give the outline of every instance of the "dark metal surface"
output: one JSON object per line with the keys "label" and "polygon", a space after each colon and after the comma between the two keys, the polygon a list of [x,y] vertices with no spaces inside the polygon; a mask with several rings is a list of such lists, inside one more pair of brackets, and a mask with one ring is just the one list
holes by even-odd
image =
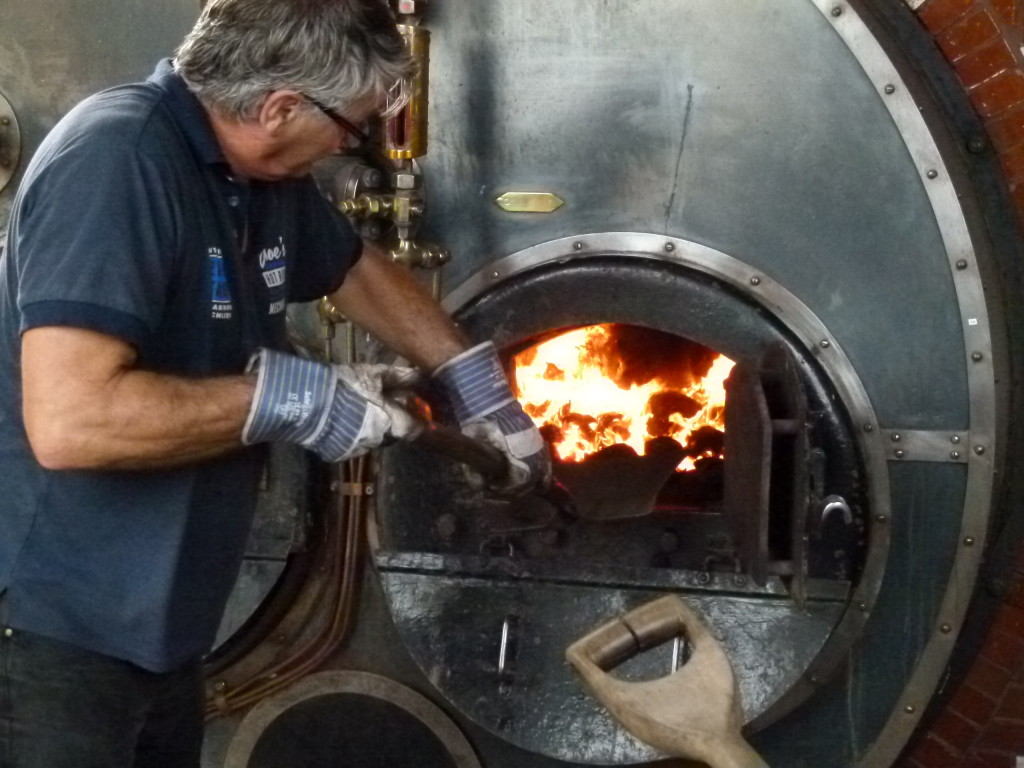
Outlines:
{"label": "dark metal surface", "polygon": [[0,90],[8,99],[19,120],[22,137],[22,155],[13,184],[0,192],[0,233],[6,231],[7,218],[19,177],[41,140],[63,114],[88,95],[116,84],[146,79],[160,57],[170,56],[198,15],[200,5],[194,0],[170,0],[154,3],[143,0],[91,0],[87,3],[70,1],[42,3],[31,0],[9,0],[3,4],[0,31]]}

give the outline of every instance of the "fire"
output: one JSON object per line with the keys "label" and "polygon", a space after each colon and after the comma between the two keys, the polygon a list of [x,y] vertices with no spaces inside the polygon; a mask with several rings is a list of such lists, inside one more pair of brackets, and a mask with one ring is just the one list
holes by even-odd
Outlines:
{"label": "fire", "polygon": [[725,380],[735,364],[729,359],[679,337],[634,326],[606,324],[574,329],[522,351],[513,359],[516,394],[536,424],[544,429],[562,461],[576,461],[611,445],[625,443],[643,456],[647,440],[664,436],[671,437],[690,450],[679,470],[693,469],[695,457],[720,455],[720,441],[700,439],[724,431]]}

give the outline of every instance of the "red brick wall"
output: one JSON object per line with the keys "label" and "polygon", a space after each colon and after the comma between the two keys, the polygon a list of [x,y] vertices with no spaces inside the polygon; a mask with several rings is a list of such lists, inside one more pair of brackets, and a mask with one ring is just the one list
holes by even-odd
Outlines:
{"label": "red brick wall", "polygon": [[[1024,764],[1024,545],[1018,552],[1010,581],[979,651],[942,712],[912,741],[906,755],[896,764],[902,768],[1014,768]],[[1012,196],[1024,222],[1024,11],[1024,0],[926,0],[922,3],[909,1],[955,68],[988,133],[1001,161]]]}

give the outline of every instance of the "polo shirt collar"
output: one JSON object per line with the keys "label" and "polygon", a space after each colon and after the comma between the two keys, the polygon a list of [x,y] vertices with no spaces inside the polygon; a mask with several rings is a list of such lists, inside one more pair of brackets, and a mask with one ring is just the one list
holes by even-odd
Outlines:
{"label": "polo shirt collar", "polygon": [[171,115],[182,131],[188,142],[199,159],[208,164],[226,164],[226,159],[218,143],[205,110],[195,95],[190,91],[182,78],[174,71],[171,59],[167,58],[160,61],[152,75],[146,80],[165,92]]}

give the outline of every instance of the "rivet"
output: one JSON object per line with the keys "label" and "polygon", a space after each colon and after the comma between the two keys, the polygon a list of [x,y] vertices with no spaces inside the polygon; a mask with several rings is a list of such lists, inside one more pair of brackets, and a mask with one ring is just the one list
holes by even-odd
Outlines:
{"label": "rivet", "polygon": [[705,585],[711,582],[711,574],[707,572],[702,572],[698,574],[697,579],[698,583]]}
{"label": "rivet", "polygon": [[905,457],[906,453],[903,449],[898,449],[894,451],[894,456],[898,459],[902,459]]}
{"label": "rivet", "polygon": [[759,277],[755,276],[750,278],[750,284],[754,286],[758,286],[760,284],[761,280]]}
{"label": "rivet", "polygon": [[979,455],[983,455],[985,451],[985,447],[982,445],[975,445],[974,450],[975,454]]}
{"label": "rivet", "polygon": [[8,638],[12,637],[14,634],[14,630],[8,627],[4,629],[4,636]]}
{"label": "rivet", "polygon": [[980,154],[986,149],[986,143],[983,137],[975,136],[968,140],[967,147],[970,152],[974,154]]}
{"label": "rivet", "polygon": [[964,538],[963,542],[965,546],[973,546],[975,542],[975,538],[971,536],[968,536]]}
{"label": "rivet", "polygon": [[934,179],[938,177],[938,171],[934,169],[929,169],[926,174],[927,178]]}
{"label": "rivet", "polygon": [[820,346],[823,348],[828,348],[831,346],[830,341],[826,339],[820,342]]}
{"label": "rivet", "polygon": [[953,434],[950,439],[952,444],[958,444],[962,441],[959,435]]}
{"label": "rivet", "polygon": [[863,431],[867,433],[869,433],[873,431],[874,430],[874,426],[872,424],[868,423],[863,425]]}
{"label": "rivet", "polygon": [[891,95],[896,92],[896,87],[892,84],[886,84],[884,88],[884,92],[889,95]]}
{"label": "rivet", "polygon": [[892,442],[899,442],[901,439],[901,435],[898,433],[892,433],[891,438]]}
{"label": "rivet", "polygon": [[746,585],[747,581],[746,577],[743,575],[737,575],[733,577],[733,581],[734,585],[738,587],[742,587]]}
{"label": "rivet", "polygon": [[959,451],[955,451],[955,450],[950,452],[950,458],[954,460],[958,460],[960,457]]}
{"label": "rivet", "polygon": [[10,117],[9,119],[7,116],[0,118],[0,126],[4,126],[5,127],[9,126],[11,123]]}
{"label": "rivet", "polygon": [[491,275],[490,275],[492,279],[497,279],[500,277],[500,273],[497,271],[492,271]]}
{"label": "rivet", "polygon": [[961,271],[966,269],[968,265],[968,261],[964,259],[960,259],[955,262],[956,269],[961,270]]}
{"label": "rivet", "polygon": [[374,493],[374,488],[373,484],[367,484],[364,489],[364,494],[371,497]]}
{"label": "rivet", "polygon": [[984,357],[981,352],[972,352],[971,357],[972,361],[976,362],[980,362]]}
{"label": "rivet", "polygon": [[880,514],[875,517],[876,522],[880,524],[883,524],[887,522],[887,516],[882,514]]}
{"label": "rivet", "polygon": [[948,634],[952,631],[952,626],[948,623],[943,623],[940,627],[940,631],[944,634]]}
{"label": "rivet", "polygon": [[579,241],[573,243],[573,246],[574,250],[582,250],[583,246],[583,243]]}
{"label": "rivet", "polygon": [[222,680],[216,682],[213,687],[215,691],[220,692],[224,692],[227,688],[227,683]]}
{"label": "rivet", "polygon": [[666,252],[670,252],[674,251],[675,247],[674,243],[668,242],[664,245],[664,249]]}
{"label": "rivet", "polygon": [[867,612],[868,607],[866,602],[860,601],[857,605],[858,609],[862,612]]}
{"label": "rivet", "polygon": [[831,14],[833,17],[837,17],[841,16],[843,12],[843,8],[840,6],[834,6],[831,10]]}
{"label": "rivet", "polygon": [[912,714],[915,713],[916,709],[914,705],[906,705],[904,708],[904,712],[908,714]]}

